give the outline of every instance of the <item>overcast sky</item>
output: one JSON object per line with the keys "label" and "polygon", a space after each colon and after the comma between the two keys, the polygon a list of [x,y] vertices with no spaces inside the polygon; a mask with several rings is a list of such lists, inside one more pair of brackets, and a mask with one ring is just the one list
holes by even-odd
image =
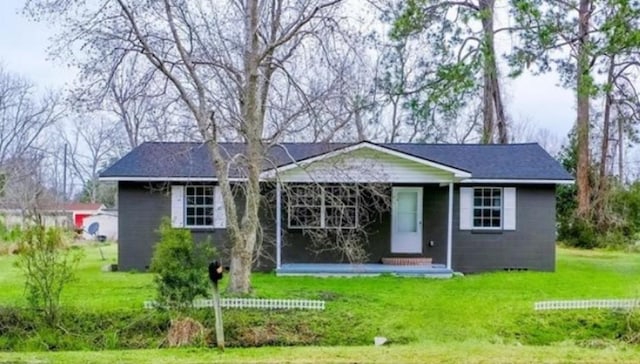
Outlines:
{"label": "overcast sky", "polygon": [[[54,33],[45,23],[35,23],[25,18],[19,10],[24,1],[16,0],[2,0],[0,7],[0,60],[8,71],[20,74],[28,78],[42,88],[51,87],[63,87],[71,84],[75,76],[74,72],[58,61],[47,60],[47,50],[49,39]],[[513,120],[525,120],[540,128],[548,129],[560,139],[564,139],[575,120],[575,103],[572,91],[557,86],[557,76],[553,74],[538,76],[525,75],[515,80],[506,80],[504,94],[508,112]]]}

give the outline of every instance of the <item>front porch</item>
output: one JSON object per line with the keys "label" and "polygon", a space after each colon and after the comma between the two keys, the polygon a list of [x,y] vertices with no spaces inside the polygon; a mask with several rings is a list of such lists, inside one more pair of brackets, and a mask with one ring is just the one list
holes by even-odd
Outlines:
{"label": "front porch", "polygon": [[402,265],[380,264],[367,263],[363,264],[333,263],[286,263],[276,269],[276,276],[307,276],[324,277],[337,276],[344,277],[367,276],[378,276],[384,274],[407,277],[442,278],[451,278],[453,274],[453,270],[446,268],[445,264],[413,265]]}
{"label": "front porch", "polygon": [[[293,163],[265,172],[265,178],[273,178],[275,183],[275,254],[277,275],[348,276],[372,276],[386,274],[409,276],[448,278],[452,276],[452,252],[454,184],[471,176],[468,172],[369,143],[362,143],[355,146],[322,154],[299,163]],[[368,228],[367,264],[344,264],[341,256],[317,256],[329,250],[305,251],[310,239],[304,232],[358,229]],[[376,190],[368,195],[359,195],[359,186],[368,185],[376,186],[385,185],[389,190]],[[429,260],[428,264],[408,265],[396,259],[421,258]],[[381,194],[389,199],[383,203],[375,205]],[[332,240],[322,234],[318,234],[316,241]],[[380,213],[374,218],[363,217],[370,213]],[[431,258],[438,264],[431,264]]]}

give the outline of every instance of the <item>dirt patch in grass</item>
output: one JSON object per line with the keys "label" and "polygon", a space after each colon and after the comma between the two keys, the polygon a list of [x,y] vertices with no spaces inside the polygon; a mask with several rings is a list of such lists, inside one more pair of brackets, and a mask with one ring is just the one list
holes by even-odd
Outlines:
{"label": "dirt patch in grass", "polygon": [[191,346],[202,341],[205,335],[205,329],[201,323],[189,317],[184,317],[182,318],[172,319],[171,324],[167,336],[167,343],[169,347],[174,347]]}

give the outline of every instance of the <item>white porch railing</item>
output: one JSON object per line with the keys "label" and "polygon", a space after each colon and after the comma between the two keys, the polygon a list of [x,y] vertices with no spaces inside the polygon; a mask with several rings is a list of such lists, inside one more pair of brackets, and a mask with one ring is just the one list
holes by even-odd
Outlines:
{"label": "white porch railing", "polygon": [[640,299],[598,299],[596,300],[567,300],[543,301],[534,303],[534,310],[559,310],[582,309],[590,309],[594,308],[603,309],[631,309],[640,307]]}
{"label": "white porch railing", "polygon": [[[221,298],[221,307],[225,308],[246,309],[244,308],[255,309],[265,309],[269,310],[276,309],[286,309],[325,310],[325,301],[317,300],[283,299],[265,299],[243,298]],[[200,308],[213,307],[213,299],[199,299],[193,301],[192,306],[194,308]],[[147,309],[157,308],[159,304],[155,301],[145,301],[143,306]]]}

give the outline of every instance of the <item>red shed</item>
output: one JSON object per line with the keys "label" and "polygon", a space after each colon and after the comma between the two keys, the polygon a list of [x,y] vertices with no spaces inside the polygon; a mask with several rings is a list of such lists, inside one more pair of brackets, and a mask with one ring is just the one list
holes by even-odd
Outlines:
{"label": "red shed", "polygon": [[97,203],[71,203],[66,206],[66,210],[72,213],[72,216],[74,224],[77,228],[84,228],[84,219],[97,213],[105,207],[104,205]]}

